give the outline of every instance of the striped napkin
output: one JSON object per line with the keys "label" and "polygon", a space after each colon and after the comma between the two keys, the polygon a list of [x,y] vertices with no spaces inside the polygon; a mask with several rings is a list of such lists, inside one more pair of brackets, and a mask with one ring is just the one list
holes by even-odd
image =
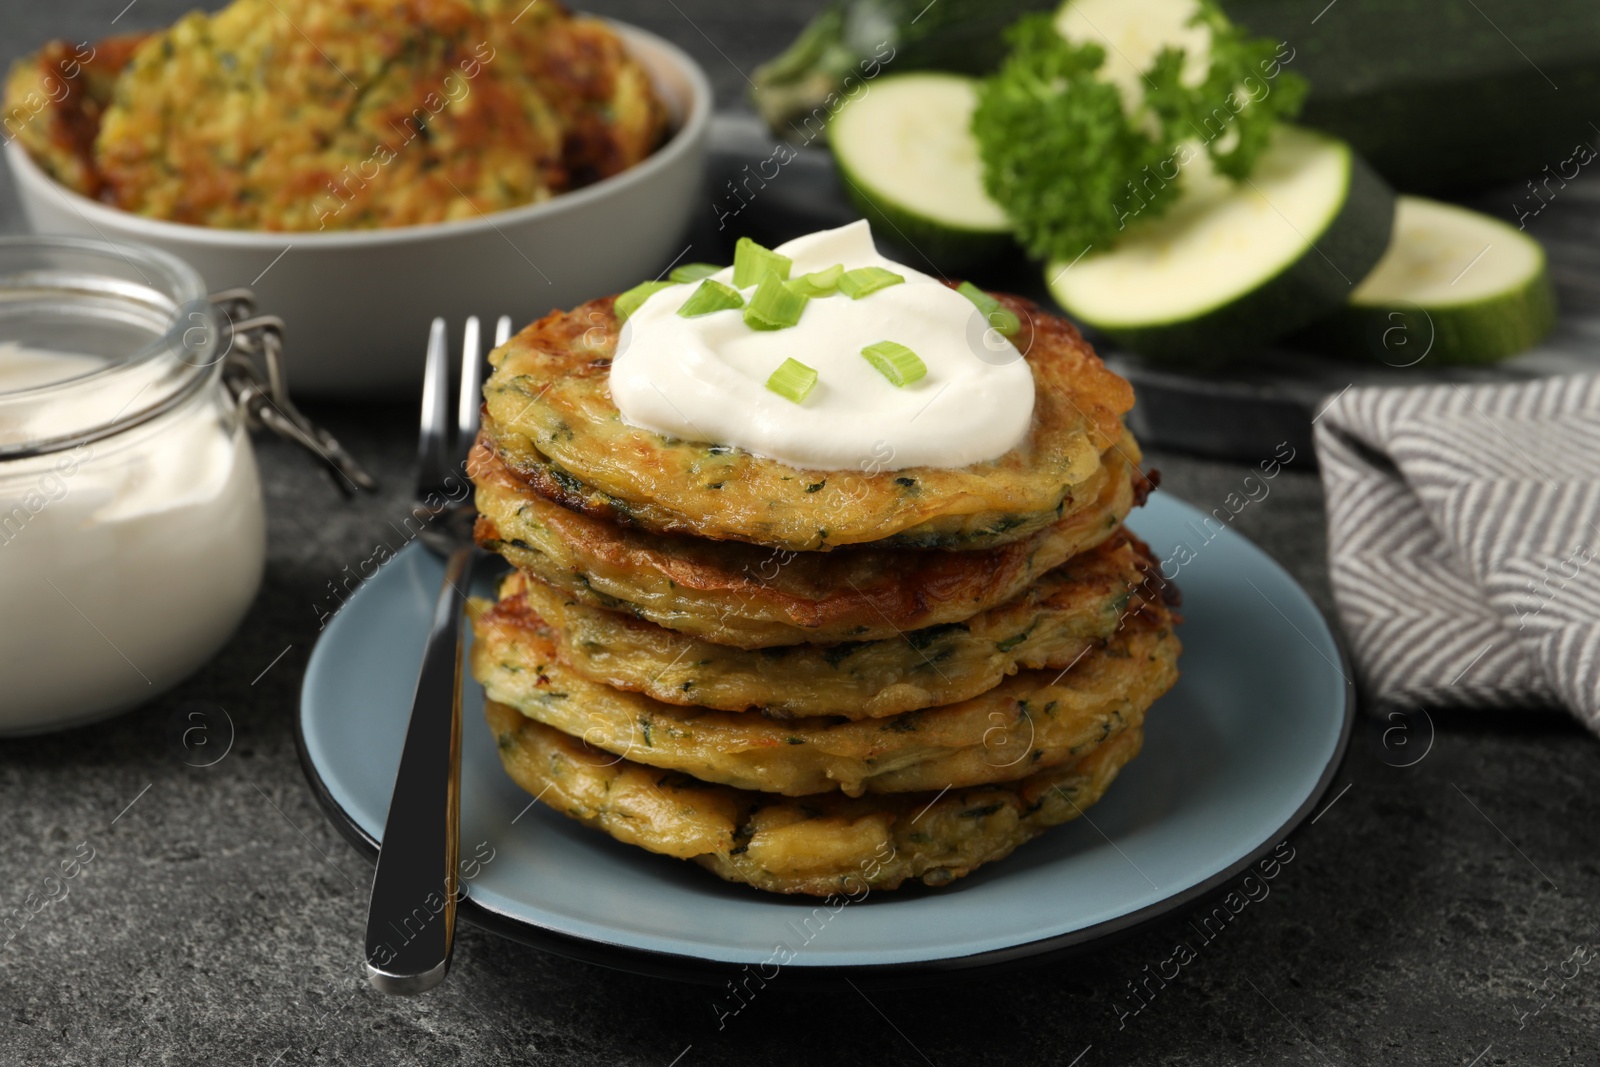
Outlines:
{"label": "striped napkin", "polygon": [[1501,385],[1348,389],[1316,418],[1316,443],[1328,507],[1331,581],[1362,685],[1375,710],[1428,704],[1487,707],[1563,706],[1600,733],[1600,374]]}

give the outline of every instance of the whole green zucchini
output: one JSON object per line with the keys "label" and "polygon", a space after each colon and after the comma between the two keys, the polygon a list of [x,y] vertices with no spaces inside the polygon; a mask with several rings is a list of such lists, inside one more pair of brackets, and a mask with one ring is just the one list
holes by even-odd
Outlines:
{"label": "whole green zucchini", "polygon": [[1395,188],[1421,192],[1458,190],[1505,181],[1541,181],[1547,164],[1553,171],[1582,143],[1594,143],[1600,132],[1591,122],[1600,122],[1600,2],[1583,0],[1339,0],[1311,22],[1307,4],[1296,0],[1221,0],[1230,17],[1256,34],[1290,42],[1296,53],[1286,66],[1309,79],[1311,91],[1299,121],[1329,131],[1353,145]]}

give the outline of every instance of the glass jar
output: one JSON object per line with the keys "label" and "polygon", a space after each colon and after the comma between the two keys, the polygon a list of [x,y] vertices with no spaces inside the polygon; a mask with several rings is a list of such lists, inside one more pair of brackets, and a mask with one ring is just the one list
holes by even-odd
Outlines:
{"label": "glass jar", "polygon": [[230,638],[262,583],[265,540],[263,501],[245,412],[224,381],[223,366],[233,336],[193,268],[155,249],[64,237],[0,237],[0,735],[33,732],[100,718],[148,701],[196,670]]}

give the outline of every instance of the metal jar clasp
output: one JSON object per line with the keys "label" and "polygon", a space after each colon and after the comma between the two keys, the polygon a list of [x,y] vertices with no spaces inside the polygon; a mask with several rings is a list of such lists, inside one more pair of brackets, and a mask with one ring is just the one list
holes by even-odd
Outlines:
{"label": "metal jar clasp", "polygon": [[249,288],[224,289],[209,296],[222,316],[224,351],[223,379],[252,430],[265,428],[311,452],[332,473],[334,484],[345,497],[352,496],[352,487],[373,493],[378,488],[376,480],[342,447],[334,436],[301,413],[290,398],[282,361],[284,321],[276,316],[255,314],[255,296]]}

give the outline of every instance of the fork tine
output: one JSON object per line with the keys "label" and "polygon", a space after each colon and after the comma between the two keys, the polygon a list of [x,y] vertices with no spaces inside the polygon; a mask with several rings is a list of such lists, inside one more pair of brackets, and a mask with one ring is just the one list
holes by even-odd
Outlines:
{"label": "fork tine", "polygon": [[496,348],[505,344],[510,337],[512,330],[512,320],[510,315],[501,315],[497,322],[494,344]]}
{"label": "fork tine", "polygon": [[463,340],[462,365],[458,406],[456,448],[459,457],[464,459],[477,435],[481,397],[482,375],[481,330],[480,321],[475,315],[466,321]]}
{"label": "fork tine", "polygon": [[436,317],[431,323],[426,359],[419,433],[417,486],[419,500],[443,484],[446,465],[449,367],[446,322],[442,317]]}

